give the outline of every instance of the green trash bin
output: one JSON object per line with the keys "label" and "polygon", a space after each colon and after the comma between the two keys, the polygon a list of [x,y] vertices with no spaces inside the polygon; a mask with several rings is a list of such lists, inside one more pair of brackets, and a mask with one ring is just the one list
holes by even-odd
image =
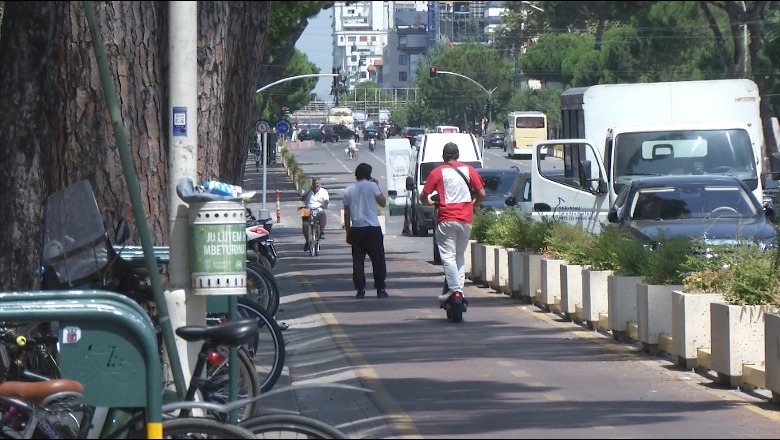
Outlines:
{"label": "green trash bin", "polygon": [[191,266],[193,295],[242,295],[246,293],[246,211],[242,201],[210,201],[189,204],[189,220],[191,232]]}

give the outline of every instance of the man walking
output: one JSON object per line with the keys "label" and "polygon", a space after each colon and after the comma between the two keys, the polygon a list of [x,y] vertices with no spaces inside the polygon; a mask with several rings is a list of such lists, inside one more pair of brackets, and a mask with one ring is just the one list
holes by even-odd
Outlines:
{"label": "man walking", "polygon": [[462,294],[465,282],[465,252],[469,241],[473,217],[473,209],[485,199],[484,183],[476,169],[467,164],[458,162],[459,150],[455,143],[450,142],[444,145],[442,156],[445,163],[434,169],[430,174],[419,196],[420,203],[427,205],[434,204],[429,197],[435,190],[439,198],[435,233],[444,271],[447,288],[439,297],[440,302],[446,301],[452,293],[458,291]]}
{"label": "man walking", "polygon": [[353,266],[353,284],[357,292],[356,297],[362,299],[365,295],[366,282],[364,265],[366,254],[370,259],[372,264],[374,283],[378,298],[388,298],[385,288],[386,272],[386,265],[382,231],[377,214],[377,205],[383,208],[386,206],[386,198],[381,192],[378,182],[371,177],[372,167],[366,163],[360,163],[356,168],[355,172],[356,182],[348,186],[345,190],[343,200],[346,235],[346,242],[351,245]]}

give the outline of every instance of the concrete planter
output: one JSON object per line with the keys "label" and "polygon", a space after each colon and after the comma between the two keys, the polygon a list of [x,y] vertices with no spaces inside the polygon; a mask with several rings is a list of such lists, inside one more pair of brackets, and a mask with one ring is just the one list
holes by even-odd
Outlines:
{"label": "concrete planter", "polygon": [[595,329],[598,322],[600,314],[604,314],[608,312],[608,277],[612,274],[612,270],[595,270],[586,268],[582,270],[582,313],[580,317],[585,323],[587,328],[591,329]]}
{"label": "concrete planter", "polygon": [[751,364],[763,368],[765,363],[765,310],[763,306],[742,306],[716,302],[710,304],[711,320],[711,369],[718,373],[718,383],[735,387],[742,385],[743,364]]}
{"label": "concrete planter", "polygon": [[559,310],[563,315],[564,319],[571,321],[576,319],[576,306],[582,304],[582,277],[583,265],[564,264],[560,264],[560,303]]}
{"label": "concrete planter", "polygon": [[495,281],[489,286],[497,292],[508,294],[511,294],[508,288],[508,275],[509,271],[508,254],[507,249],[501,246],[497,246],[494,252],[495,270]]}
{"label": "concrete planter", "polygon": [[510,294],[510,296],[520,298],[521,296],[523,281],[526,277],[524,261],[526,252],[516,250],[512,249],[508,249],[508,262],[509,266],[508,281],[508,287]]}
{"label": "concrete planter", "polygon": [[484,252],[480,259],[481,259],[483,266],[481,270],[482,276],[480,286],[485,287],[489,287],[495,282],[496,276],[495,252],[498,246],[489,244],[486,244],[480,248],[480,252]]}
{"label": "concrete planter", "polygon": [[478,285],[482,285],[484,278],[484,256],[485,254],[484,249],[485,243],[475,242],[471,245],[472,274],[472,281]]}
{"label": "concrete planter", "polygon": [[464,256],[465,260],[465,277],[470,280],[473,280],[472,257],[472,245],[477,242],[474,240],[469,240],[469,244],[466,249]]}
{"label": "concrete planter", "polygon": [[524,272],[525,276],[521,290],[521,297],[525,299],[529,302],[533,302],[537,295],[537,291],[540,291],[541,287],[541,260],[545,257],[541,254],[533,253],[525,253],[523,260]]}
{"label": "concrete planter", "polygon": [[711,330],[710,303],[724,301],[722,293],[686,293],[680,290],[673,290],[672,295],[672,335],[673,353],[677,358],[678,365],[689,370],[696,367],[698,349],[711,349]]}
{"label": "concrete planter", "polygon": [[780,403],[780,315],[773,313],[765,313],[765,387],[772,392],[772,400],[776,403]]}
{"label": "concrete planter", "polygon": [[637,322],[637,286],[641,281],[641,277],[637,276],[624,276],[610,275],[608,278],[608,326],[612,333],[614,339],[622,341],[626,340],[628,335],[628,324]]}
{"label": "concrete planter", "polygon": [[637,287],[637,320],[639,341],[642,345],[643,351],[650,353],[657,353],[660,335],[672,335],[672,319],[671,315],[672,291],[677,290],[682,290],[683,286],[679,285],[654,285],[639,283]]}
{"label": "concrete planter", "polygon": [[560,266],[566,262],[560,259],[554,259],[542,258],[540,262],[541,280],[541,294],[537,301],[538,305],[546,311],[551,312],[556,301],[556,298],[560,299],[561,286],[560,281]]}

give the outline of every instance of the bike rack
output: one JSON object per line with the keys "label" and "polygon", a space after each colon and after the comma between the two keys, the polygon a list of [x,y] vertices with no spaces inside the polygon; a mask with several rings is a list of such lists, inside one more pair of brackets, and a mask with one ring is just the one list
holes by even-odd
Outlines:
{"label": "bike rack", "polygon": [[[159,438],[162,434],[162,373],[155,328],[146,312],[129,298],[113,292],[94,290],[76,291],[38,291],[0,292],[0,321],[18,322],[54,321],[59,323],[60,369],[63,377],[81,382],[85,386],[84,400],[88,405],[108,407],[145,407],[147,418],[147,438]],[[137,386],[143,380],[145,387]]]}

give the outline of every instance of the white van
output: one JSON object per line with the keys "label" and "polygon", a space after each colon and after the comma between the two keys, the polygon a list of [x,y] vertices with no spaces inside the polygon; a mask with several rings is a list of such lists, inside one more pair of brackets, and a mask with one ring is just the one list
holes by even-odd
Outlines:
{"label": "white van", "polygon": [[406,180],[406,211],[409,218],[413,234],[417,236],[427,236],[429,230],[433,230],[435,223],[433,216],[433,206],[419,204],[419,195],[431,171],[443,163],[442,156],[444,145],[453,141],[459,148],[459,161],[470,165],[478,169],[483,167],[482,149],[474,135],[467,133],[428,133],[422,135],[411,152],[412,157],[410,161],[411,165]]}
{"label": "white van", "polygon": [[436,132],[434,133],[459,133],[459,127],[455,126],[448,126],[442,125],[440,126],[436,126],[434,131]]}

